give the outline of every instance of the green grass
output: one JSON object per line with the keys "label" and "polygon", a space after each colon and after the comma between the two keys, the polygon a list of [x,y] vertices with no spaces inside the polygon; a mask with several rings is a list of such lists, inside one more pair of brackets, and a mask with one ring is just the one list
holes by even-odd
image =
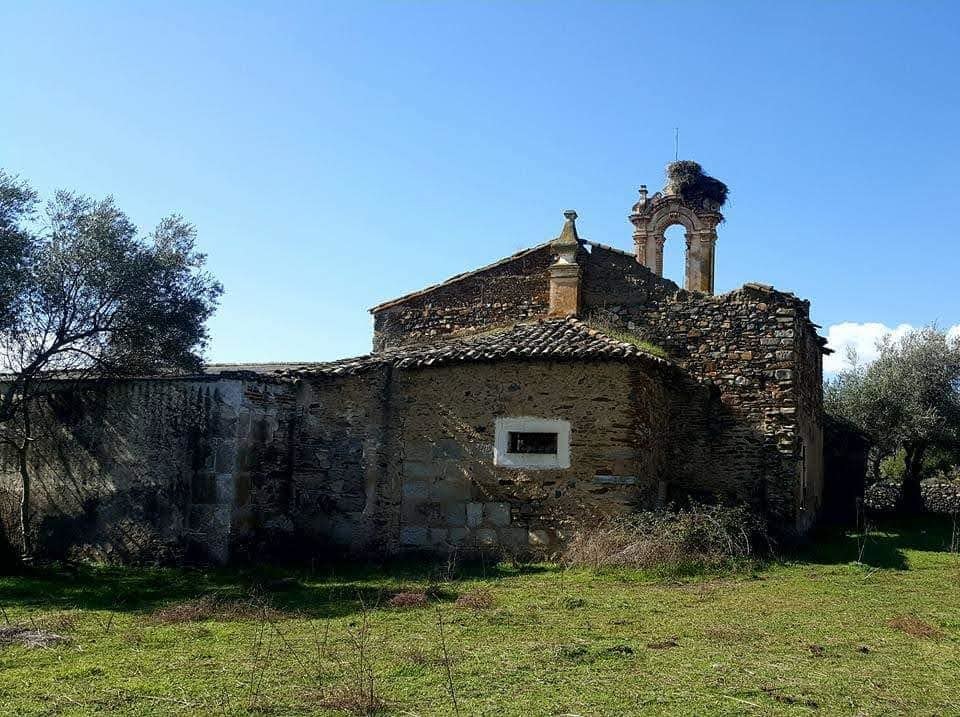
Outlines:
{"label": "green grass", "polygon": [[[437,570],[425,564],[398,563],[377,569],[339,566],[301,572],[149,570],[88,567],[75,571],[45,569],[24,577],[0,577],[0,604],[10,622],[34,624],[71,637],[70,644],[49,648],[0,647],[0,713],[14,715],[262,715],[341,714],[343,691],[355,684],[360,652],[389,715],[453,715],[447,664],[461,715],[940,715],[960,713],[960,556],[947,552],[950,525],[930,521],[920,526],[890,526],[870,538],[859,564],[857,535],[835,536],[781,562],[737,573],[668,580],[625,570],[598,573],[549,565],[468,565],[438,587],[428,608],[391,609],[385,601],[400,588],[428,588]],[[255,608],[204,621],[163,624],[150,617],[155,610],[212,594],[225,603],[262,595],[273,608],[264,622]],[[456,605],[455,595],[488,588],[494,604],[478,610]],[[914,636],[888,623],[907,615],[932,628],[929,636]],[[442,617],[448,661],[444,661],[437,617]]]}
{"label": "green grass", "polygon": [[611,338],[621,342],[630,344],[651,355],[662,358],[668,358],[666,351],[661,347],[639,338],[636,334],[626,330],[617,328],[611,325],[597,322],[588,324],[601,331]]}
{"label": "green grass", "polygon": [[614,340],[633,345],[644,352],[660,358],[668,359],[669,357],[666,351],[661,347],[642,339],[638,335],[619,324],[613,322],[610,317],[601,312],[594,312],[585,318],[584,322],[591,328],[601,332]]}

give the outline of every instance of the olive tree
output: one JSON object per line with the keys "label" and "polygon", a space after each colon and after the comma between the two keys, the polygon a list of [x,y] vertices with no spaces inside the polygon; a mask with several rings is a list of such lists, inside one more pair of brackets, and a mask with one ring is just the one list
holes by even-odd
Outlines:
{"label": "olive tree", "polygon": [[[154,230],[143,235],[112,199],[94,200],[68,191],[58,191],[40,212],[36,193],[22,181],[0,171],[0,367],[5,375],[0,393],[0,440],[15,452],[20,476],[20,547],[24,556],[31,556],[31,490],[30,449],[37,437],[36,414],[52,396],[85,382],[159,373],[193,372],[201,369],[203,352],[208,342],[207,322],[217,306],[223,288],[205,269],[206,257],[195,249],[196,230],[177,214],[162,220]],[[12,276],[3,268],[14,267]]]}
{"label": "olive tree", "polygon": [[960,438],[960,337],[951,340],[945,332],[932,326],[912,331],[897,339],[889,337],[879,342],[879,358],[867,365],[860,364],[853,355],[852,366],[825,384],[825,408],[851,421],[872,436],[875,444],[871,458],[875,477],[884,458],[903,450],[905,468],[903,476],[902,507],[906,512],[916,512],[922,508],[920,484],[924,459],[932,449],[955,446]]}

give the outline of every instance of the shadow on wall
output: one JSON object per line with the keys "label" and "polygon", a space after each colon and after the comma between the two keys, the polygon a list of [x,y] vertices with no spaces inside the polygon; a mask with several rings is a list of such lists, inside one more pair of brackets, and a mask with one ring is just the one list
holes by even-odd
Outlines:
{"label": "shadow on wall", "polygon": [[[55,395],[37,419],[38,437],[32,450],[33,500],[33,526],[38,557],[57,559],[80,558],[123,563],[171,563],[193,558],[206,559],[211,526],[197,524],[196,505],[219,500],[207,490],[215,454],[220,441],[221,397],[217,386],[208,382],[182,383],[141,381],[119,384],[82,386]],[[0,474],[0,503],[4,532],[9,536],[19,532],[20,483],[14,456],[5,453]]]}

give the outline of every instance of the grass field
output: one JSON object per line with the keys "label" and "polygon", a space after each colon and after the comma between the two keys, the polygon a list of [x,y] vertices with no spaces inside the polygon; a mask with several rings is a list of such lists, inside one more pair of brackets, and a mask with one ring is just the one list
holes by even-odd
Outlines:
{"label": "grass field", "polygon": [[27,577],[0,578],[1,621],[58,634],[69,640],[56,646],[28,648],[15,643],[0,648],[0,712],[5,715],[266,715],[338,714],[380,703],[384,714],[411,715],[807,715],[960,715],[960,555],[948,552],[950,525],[930,521],[920,526],[889,526],[869,538],[859,564],[857,535],[825,539],[810,551],[767,566],[723,575],[669,578],[621,570],[600,573],[551,565],[463,564],[456,571],[420,564],[394,564],[377,569],[341,566],[305,571],[201,571],[94,568],[39,571]]}

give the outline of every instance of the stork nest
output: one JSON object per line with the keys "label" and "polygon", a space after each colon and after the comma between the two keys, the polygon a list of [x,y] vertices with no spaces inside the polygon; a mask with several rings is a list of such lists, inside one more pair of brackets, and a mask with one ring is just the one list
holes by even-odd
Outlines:
{"label": "stork nest", "polygon": [[722,182],[704,173],[703,168],[696,162],[688,160],[682,160],[668,164],[666,169],[667,183],[666,187],[667,191],[678,195],[687,203],[712,209],[718,209],[724,205],[728,197],[728,187]]}

